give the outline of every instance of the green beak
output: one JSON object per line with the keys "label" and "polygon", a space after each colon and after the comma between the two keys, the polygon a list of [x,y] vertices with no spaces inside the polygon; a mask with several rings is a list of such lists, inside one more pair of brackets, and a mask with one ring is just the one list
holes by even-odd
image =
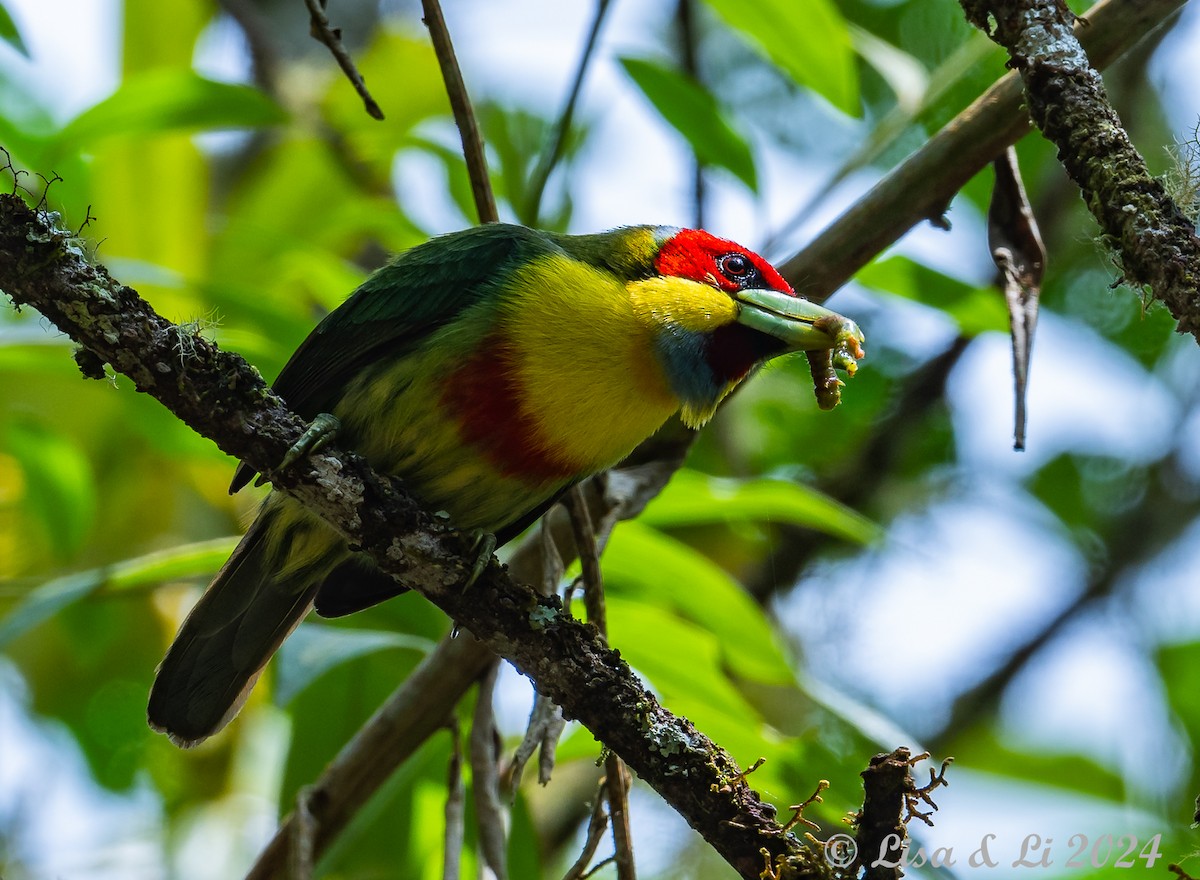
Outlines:
{"label": "green beak", "polygon": [[864,357],[862,345],[865,341],[863,334],[853,321],[800,297],[768,289],[744,289],[733,294],[740,304],[738,322],[783,341],[791,351],[833,351],[833,364],[853,374],[857,366],[857,360]]}

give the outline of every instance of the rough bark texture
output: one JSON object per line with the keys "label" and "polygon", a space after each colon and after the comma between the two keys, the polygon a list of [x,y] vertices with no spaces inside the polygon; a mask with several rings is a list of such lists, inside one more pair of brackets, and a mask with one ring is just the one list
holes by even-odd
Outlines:
{"label": "rough bark texture", "polygon": [[[940,221],[952,198],[976,173],[1029,131],[1029,116],[1021,110],[1022,88],[1016,72],[1004,76],[854,203],[811,243],[779,267],[782,275],[807,297],[820,303],[896,239],[894,229],[906,230],[924,220]],[[1178,10],[1186,0],[1101,0],[1081,20],[1079,36],[1097,67],[1109,65]]]}
{"label": "rough bark texture", "polygon": [[1190,333],[1200,341],[1200,243],[1194,226],[1167,194],[1162,184],[1151,176],[1109,102],[1100,77],[1074,33],[1074,16],[1061,0],[961,0],[968,19],[1009,51],[1012,65],[1022,77],[1030,117],[1046,138],[1057,146],[1059,158],[1120,259],[1127,282],[1149,286],[1155,298],[1162,300],[1178,323],[1180,331]]}
{"label": "rough bark texture", "polygon": [[878,754],[872,758],[868,767],[862,774],[865,794],[863,811],[858,820],[856,839],[860,864],[864,871],[863,880],[895,880],[903,875],[903,870],[893,864],[902,860],[902,843],[907,840],[907,829],[904,819],[907,797],[916,789],[911,773],[910,753],[907,749],[901,748],[889,754]]}
{"label": "rough bark texture", "polygon": [[[0,196],[0,288],[19,306],[32,305],[86,350],[79,359],[87,375],[95,376],[104,362],[131,378],[139,391],[152,394],[189,426],[270,476],[276,488],[289,492],[325,518],[404,585],[418,591],[536,682],[537,687],[617,753],[695,828],[745,878],[759,878],[766,856],[787,866],[785,877],[822,876],[826,865],[774,821],[774,809],[745,783],[734,760],[687,721],[665,710],[618,655],[600,642],[594,629],[565,614],[559,601],[516,583],[493,561],[471,590],[460,589],[470,566],[470,541],[423,512],[395,480],[377,474],[359,457],[333,448],[277,474],[273,469],[304,429],[303,421],[288,411],[250,364],[167,322],[132,290],[114,281],[103,268],[90,265],[74,236],[54,226],[55,216],[31,209],[17,196]],[[319,823],[321,803],[311,805]]]}

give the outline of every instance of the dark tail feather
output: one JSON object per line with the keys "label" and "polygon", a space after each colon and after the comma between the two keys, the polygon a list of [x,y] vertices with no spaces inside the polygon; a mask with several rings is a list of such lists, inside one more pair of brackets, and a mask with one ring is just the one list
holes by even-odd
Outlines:
{"label": "dark tail feather", "polygon": [[237,714],[266,663],[311,607],[317,584],[297,592],[298,584],[276,580],[273,572],[279,568],[267,558],[265,535],[272,514],[268,511],[258,517],[183,624],[158,670],[149,698],[148,718],[151,728],[166,733],[177,746],[192,747],[221,729]]}

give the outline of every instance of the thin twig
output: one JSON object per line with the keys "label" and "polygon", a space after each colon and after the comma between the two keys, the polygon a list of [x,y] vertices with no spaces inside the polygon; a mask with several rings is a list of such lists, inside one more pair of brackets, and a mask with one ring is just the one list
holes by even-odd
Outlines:
{"label": "thin twig", "polygon": [[308,880],[313,876],[315,839],[319,825],[312,808],[314,788],[310,786],[302,786],[297,793],[295,812],[296,820],[292,827],[292,836],[289,857],[289,877],[293,880]]}
{"label": "thin twig", "polygon": [[[607,642],[607,623],[602,574],[600,566],[595,531],[587,510],[586,502],[578,486],[569,491],[564,500],[570,519],[583,574],[585,604],[589,621],[596,626],[603,641]],[[607,794],[615,849],[614,859],[617,869],[618,880],[636,880],[636,874],[628,809],[629,773],[620,757],[611,751],[605,756]]]}
{"label": "thin twig", "polygon": [[[514,797],[520,785],[525,766],[535,751],[540,749],[539,762],[539,784],[544,785],[549,783],[555,763],[557,743],[566,725],[560,707],[542,693],[535,691],[535,699],[523,741],[516,750],[509,772],[509,785]],[[550,517],[545,517],[541,522],[537,532],[542,562],[541,593],[547,596],[555,594],[564,572],[565,565],[554,538]]]}
{"label": "thin twig", "polygon": [[562,880],[581,880],[586,876],[588,866],[593,858],[606,829],[608,817],[604,809],[606,801],[605,795],[606,785],[606,780],[601,780],[589,821],[585,843],[579,856],[564,876]]}
{"label": "thin twig", "polygon": [[360,73],[340,39],[340,29],[332,28],[326,15],[321,0],[305,0],[311,19],[310,33],[312,37],[328,47],[330,51],[362,100],[366,111],[372,118],[382,121],[384,117],[382,110],[370,94]]}
{"label": "thin twig", "polygon": [[445,810],[443,880],[459,880],[461,873],[461,859],[465,833],[465,791],[462,773],[463,756],[459,726],[456,719],[452,719],[448,726],[451,737],[452,751],[447,770],[447,796]]}
{"label": "thin twig", "polygon": [[628,797],[631,784],[631,776],[623,760],[613,752],[609,752],[605,758],[606,776],[606,788],[610,814],[610,821],[614,843],[614,854],[613,859],[616,865],[618,880],[636,880],[636,870],[633,851],[631,826],[628,805]]}
{"label": "thin twig", "polygon": [[507,880],[507,851],[504,809],[499,794],[500,785],[498,759],[499,744],[493,709],[495,688],[500,662],[498,658],[489,667],[480,679],[470,735],[470,759],[472,774],[472,788],[479,834],[479,842],[484,862],[498,880]]}
{"label": "thin twig", "polygon": [[[694,10],[694,0],[679,0],[676,11],[676,18],[680,39],[683,71],[698,81],[701,81],[696,48],[696,34]],[[703,164],[693,154],[693,203],[694,209],[693,224],[695,228],[703,228],[705,220],[706,183]]]}
{"label": "thin twig", "polygon": [[441,70],[461,141],[479,221],[482,224],[498,222],[499,216],[489,177],[483,141],[471,101],[460,70],[446,23],[438,0],[422,0],[424,21],[430,32],[431,39]]}
{"label": "thin twig", "polygon": [[558,118],[547,149],[541,155],[530,180],[521,221],[530,226],[538,226],[541,203],[548,180],[563,154],[586,73],[591,61],[601,28],[612,0],[598,0],[596,10],[588,36],[577,66],[568,98]]}
{"label": "thin twig", "polygon": [[524,769],[534,752],[540,748],[539,769],[539,783],[545,785],[549,782],[555,762],[555,750],[565,724],[560,708],[550,699],[539,693],[535,693],[535,698],[524,738],[514,754],[509,773],[509,785],[514,797],[520,785]]}
{"label": "thin twig", "polygon": [[595,625],[603,641],[607,644],[607,626],[602,577],[594,530],[580,489],[577,485],[571,489],[563,499],[569,514],[578,555],[581,564],[584,589],[585,606],[589,622]]}

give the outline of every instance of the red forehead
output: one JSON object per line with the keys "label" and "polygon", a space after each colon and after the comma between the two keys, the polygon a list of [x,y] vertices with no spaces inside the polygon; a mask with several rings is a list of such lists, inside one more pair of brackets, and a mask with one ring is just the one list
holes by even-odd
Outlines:
{"label": "red forehead", "polygon": [[723,276],[717,264],[718,258],[734,253],[743,255],[757,267],[766,285],[778,291],[794,294],[792,287],[783,279],[772,265],[759,255],[731,241],[719,238],[702,230],[685,229],[677,233],[663,244],[656,258],[655,265],[660,274],[684,278],[702,283],[713,284],[725,290],[734,291],[738,289],[738,284]]}

